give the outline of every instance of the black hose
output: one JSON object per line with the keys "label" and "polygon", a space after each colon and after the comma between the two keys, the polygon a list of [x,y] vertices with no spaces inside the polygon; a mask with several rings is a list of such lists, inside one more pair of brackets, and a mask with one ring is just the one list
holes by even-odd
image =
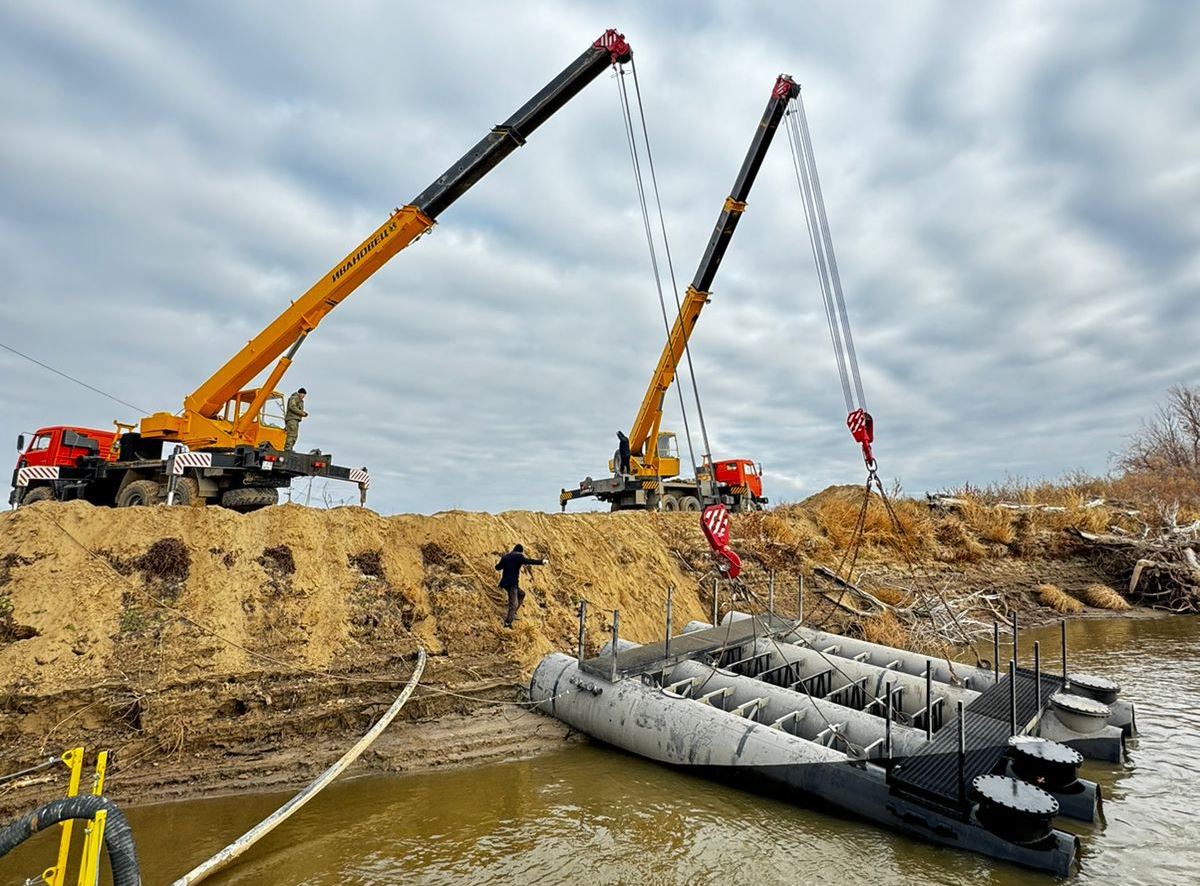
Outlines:
{"label": "black hose", "polygon": [[107,798],[88,795],[55,800],[23,816],[0,831],[0,859],[38,831],[71,819],[92,819],[98,811],[105,810],[107,815],[104,837],[104,845],[108,852],[114,886],[142,886],[135,845],[130,827],[123,813]]}

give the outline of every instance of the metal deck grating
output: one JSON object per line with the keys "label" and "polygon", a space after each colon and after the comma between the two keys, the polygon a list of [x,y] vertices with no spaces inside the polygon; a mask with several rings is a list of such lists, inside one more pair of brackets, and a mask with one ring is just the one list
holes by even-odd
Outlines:
{"label": "metal deck grating", "polygon": [[[744,645],[758,637],[778,636],[792,629],[793,622],[776,617],[760,616],[673,637],[670,642],[670,656],[667,655],[665,642],[647,644],[619,652],[616,657],[616,673],[618,678],[630,677],[660,671],[683,660],[693,659],[728,648]],[[584,660],[580,665],[581,670],[605,678],[610,678],[613,672],[613,655],[609,653]]]}
{"label": "metal deck grating", "polygon": [[[905,758],[889,772],[889,782],[894,792],[961,810],[966,806],[960,794],[958,750],[958,719],[957,715],[947,720],[931,741],[917,753]],[[1010,733],[1010,684],[1008,675],[1004,676],[965,708],[965,761],[963,782],[967,790],[975,776],[992,773],[1005,753]],[[1040,712],[1050,697],[1062,687],[1062,678],[1043,673],[1041,677],[1041,699],[1037,698],[1035,671],[1019,668],[1016,673],[1017,694],[1017,730],[1022,733]]]}

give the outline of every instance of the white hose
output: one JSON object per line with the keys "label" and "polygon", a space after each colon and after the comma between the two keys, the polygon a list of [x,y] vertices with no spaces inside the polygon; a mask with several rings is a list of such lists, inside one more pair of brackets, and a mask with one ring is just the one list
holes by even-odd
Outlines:
{"label": "white hose", "polygon": [[171,886],[190,886],[201,881],[239,856],[289,818],[338,776],[370,746],[395,718],[418,684],[426,662],[426,654],[423,649],[419,649],[417,662],[410,680],[387,712],[341,758],[316,779],[267,818],[233,842],[174,882]]}

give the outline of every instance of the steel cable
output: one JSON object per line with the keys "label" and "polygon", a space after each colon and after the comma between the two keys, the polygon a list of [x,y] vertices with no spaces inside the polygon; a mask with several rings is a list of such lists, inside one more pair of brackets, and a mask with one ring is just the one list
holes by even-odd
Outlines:
{"label": "steel cable", "polygon": [[[636,145],[636,138],[631,111],[630,100],[624,80],[624,71],[618,68],[617,75],[619,96],[631,159],[638,198],[657,292],[667,340],[669,348],[671,325],[668,318],[659,265],[655,246],[639,156]],[[687,419],[682,386],[675,380],[683,418],[690,459],[695,463],[694,449]],[[657,447],[657,440],[648,441],[643,445]],[[664,223],[664,244],[665,242],[665,221]]]}
{"label": "steel cable", "polygon": [[798,187],[801,195],[815,271],[817,277],[846,406],[848,411],[852,411],[854,407],[849,375],[835,312],[834,302],[820,238],[817,232],[818,224],[816,213],[812,203],[806,168],[800,156],[799,134],[793,118],[796,111],[790,111],[785,126]]}
{"label": "steel cable", "polygon": [[866,402],[847,312],[818,174],[802,96],[797,95],[796,106],[799,117],[799,131],[802,137],[802,146],[809,169],[815,203],[819,217],[821,234],[823,239],[842,329],[842,334],[860,408],[866,410]]}
{"label": "steel cable", "polygon": [[[665,226],[665,221],[658,190],[655,167],[653,161],[635,61],[631,60],[631,70],[633,77],[649,170],[662,232],[663,240],[677,312],[682,318],[682,306],[677,283],[675,278]],[[684,341],[684,350],[698,415],[704,447],[705,462],[710,465],[712,460],[710,443],[690,349],[690,342],[685,334]],[[693,468],[696,467],[693,454]],[[677,366],[673,366],[673,371],[677,370]]]}

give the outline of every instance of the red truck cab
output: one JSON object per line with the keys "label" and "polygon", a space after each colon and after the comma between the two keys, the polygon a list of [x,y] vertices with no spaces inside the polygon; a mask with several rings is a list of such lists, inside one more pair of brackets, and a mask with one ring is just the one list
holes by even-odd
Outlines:
{"label": "red truck cab", "polygon": [[[18,458],[16,469],[24,467],[73,467],[84,457],[98,457],[107,461],[115,460],[114,444],[117,438],[116,432],[79,427],[56,426],[40,429],[34,433],[27,448]],[[24,435],[20,436],[18,444],[22,443]]]}
{"label": "red truck cab", "polygon": [[752,461],[747,459],[730,459],[714,462],[714,477],[717,484],[723,487],[745,487],[754,500],[763,499],[761,468]]}

